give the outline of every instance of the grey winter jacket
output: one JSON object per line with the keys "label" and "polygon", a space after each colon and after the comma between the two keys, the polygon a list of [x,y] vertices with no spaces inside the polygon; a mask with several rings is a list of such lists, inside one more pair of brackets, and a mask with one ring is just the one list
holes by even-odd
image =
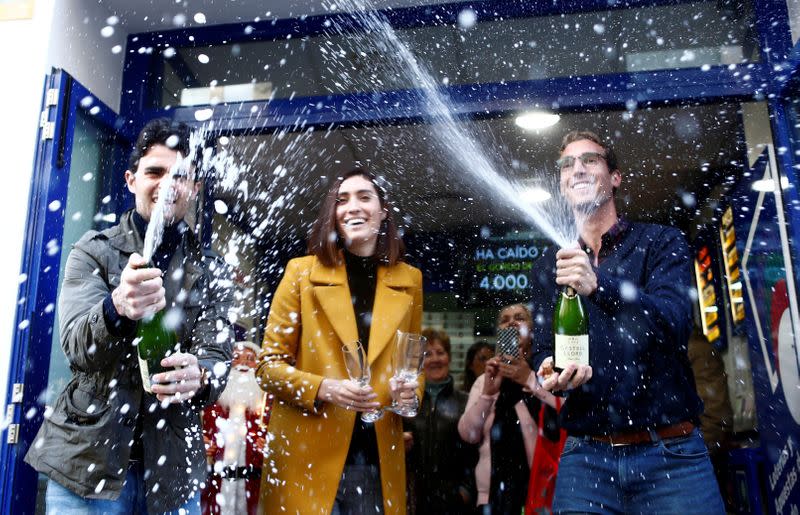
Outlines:
{"label": "grey winter jacket", "polygon": [[103,312],[103,300],[119,284],[121,273],[133,252],[142,253],[143,242],[128,211],[123,215],[119,224],[102,232],[88,231],[74,246],[67,260],[59,302],[60,340],[73,376],[51,409],[46,410],[45,419],[25,460],[37,470],[79,495],[87,498],[118,499],[125,479],[137,417],[141,417],[144,476],[148,510],[152,513],[176,509],[198,491],[206,476],[200,413],[203,407],[216,401],[224,386],[232,351],[233,334],[227,315],[231,300],[230,277],[222,260],[203,253],[194,235],[187,229],[164,277],[168,310],[177,310],[183,321],[176,330],[181,350],[196,355],[201,367],[209,371],[209,381],[191,401],[162,408],[155,396],[143,391],[133,334],[117,338],[109,332]]}

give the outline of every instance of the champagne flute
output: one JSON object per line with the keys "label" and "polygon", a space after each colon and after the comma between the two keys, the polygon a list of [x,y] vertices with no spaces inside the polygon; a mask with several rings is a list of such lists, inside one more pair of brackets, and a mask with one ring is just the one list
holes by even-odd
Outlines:
{"label": "champagne flute", "polygon": [[[395,351],[393,355],[394,379],[398,382],[413,382],[418,378],[423,364],[427,341],[424,336],[413,333],[408,333],[398,330],[396,336]],[[392,405],[385,409],[405,417],[415,417],[419,407],[419,400],[413,406],[401,405],[394,399]]]}
{"label": "champagne flute", "polygon": [[[349,378],[360,386],[368,386],[371,378],[371,373],[366,353],[360,341],[342,346],[342,353]],[[373,423],[382,417],[383,413],[379,408],[361,413],[361,418],[364,422]]]}

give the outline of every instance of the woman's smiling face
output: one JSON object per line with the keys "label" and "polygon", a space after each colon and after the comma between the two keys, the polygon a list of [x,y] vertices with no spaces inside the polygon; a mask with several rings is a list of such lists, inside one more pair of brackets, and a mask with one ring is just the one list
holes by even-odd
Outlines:
{"label": "woman's smiling face", "polygon": [[423,366],[426,380],[434,382],[440,382],[445,380],[449,373],[449,369],[450,357],[444,348],[438,340],[434,340],[429,343],[427,347]]}
{"label": "woman's smiling face", "polygon": [[338,190],[336,202],[336,220],[339,236],[343,238],[347,249],[355,255],[364,256],[370,256],[374,254],[382,221],[386,218],[386,213],[382,207],[374,184],[364,176],[356,175],[343,181]]}

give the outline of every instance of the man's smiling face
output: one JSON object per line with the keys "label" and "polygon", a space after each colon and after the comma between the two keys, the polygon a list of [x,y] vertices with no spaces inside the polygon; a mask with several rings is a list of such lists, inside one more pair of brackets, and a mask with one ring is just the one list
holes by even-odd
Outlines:
{"label": "man's smiling face", "polygon": [[[129,191],[135,195],[136,210],[145,220],[149,221],[157,202],[160,191],[161,181],[170,180],[170,171],[178,157],[178,152],[160,144],[154,144],[141,158],[135,171],[126,171],[125,178]],[[198,194],[200,184],[183,174],[174,177],[165,208],[165,221],[169,225],[181,220],[186,215],[191,199]]]}
{"label": "man's smiling face", "polygon": [[[560,167],[560,188],[562,193],[573,207],[582,211],[589,212],[613,199],[613,191],[621,184],[621,176],[618,170],[609,170],[603,147],[590,140],[583,139],[572,142],[564,148],[559,161],[568,164]],[[591,162],[588,164],[584,163],[585,159]]]}

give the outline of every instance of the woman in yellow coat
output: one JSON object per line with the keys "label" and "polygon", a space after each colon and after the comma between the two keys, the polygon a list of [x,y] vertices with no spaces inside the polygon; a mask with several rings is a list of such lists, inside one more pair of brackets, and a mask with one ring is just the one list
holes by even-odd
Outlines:
{"label": "woman in yellow coat", "polygon": [[[423,387],[416,382],[390,384],[395,336],[397,330],[420,333],[422,306],[422,282],[420,270],[403,263],[404,246],[392,218],[392,208],[372,174],[357,168],[337,180],[326,196],[308,239],[309,256],[291,260],[273,299],[262,348],[262,359],[257,371],[263,388],[276,395],[269,426],[268,451],[262,471],[261,508],[264,513],[311,514],[352,514],[369,513],[406,514],[404,449],[400,416],[387,412],[373,424],[361,421],[360,413],[390,404],[393,399],[408,406],[418,403]],[[357,340],[363,343],[372,375],[370,386],[360,387],[348,378],[341,346],[352,346]]]}

